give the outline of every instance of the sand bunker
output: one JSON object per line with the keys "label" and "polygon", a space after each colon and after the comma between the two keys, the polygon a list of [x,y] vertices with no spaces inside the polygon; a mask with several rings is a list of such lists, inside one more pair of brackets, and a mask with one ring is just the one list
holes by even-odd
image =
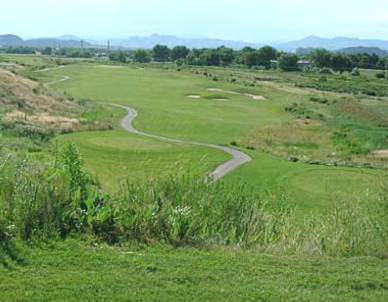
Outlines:
{"label": "sand bunker", "polygon": [[254,100],[264,100],[266,99],[262,96],[255,95],[251,94],[245,94],[243,95],[253,99]]}
{"label": "sand bunker", "polygon": [[265,100],[265,97],[257,95],[245,93],[241,93],[233,91],[226,90],[215,88],[208,88],[207,90],[211,92],[222,92],[235,95],[239,95],[251,98],[251,99],[261,101],[261,100]]}
{"label": "sand bunker", "polygon": [[185,97],[192,99],[196,99],[197,100],[201,98],[201,96],[199,95],[188,95]]}

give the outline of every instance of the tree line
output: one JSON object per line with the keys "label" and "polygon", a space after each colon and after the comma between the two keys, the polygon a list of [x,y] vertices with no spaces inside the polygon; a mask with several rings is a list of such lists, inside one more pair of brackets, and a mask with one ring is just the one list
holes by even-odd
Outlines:
{"label": "tree line", "polygon": [[376,54],[371,54],[363,53],[350,55],[337,52],[332,52],[325,49],[314,49],[306,54],[301,54],[287,53],[279,51],[270,46],[265,46],[259,49],[250,47],[246,47],[240,50],[236,50],[223,46],[216,48],[189,49],[185,46],[178,46],[171,48],[164,45],[157,45],[151,49],[123,50],[116,50],[110,51],[99,49],[62,48],[60,49],[48,47],[41,49],[37,49],[29,47],[9,47],[1,51],[8,53],[31,54],[40,53],[44,55],[48,55],[73,58],[90,58],[98,56],[108,56],[111,61],[123,63],[132,62],[140,63],[161,62],[174,62],[179,66],[183,65],[200,66],[225,66],[236,65],[245,66],[251,68],[260,68],[264,69],[277,68],[286,71],[297,71],[303,69],[317,68],[321,69],[328,68],[336,72],[354,71],[356,69],[376,69],[383,70],[387,69],[388,61],[388,57],[380,57]]}
{"label": "tree line", "polygon": [[298,68],[298,64],[299,58],[296,54],[292,54],[279,52],[271,46],[265,46],[259,49],[255,49],[250,47],[246,47],[239,51],[223,46],[216,48],[190,49],[185,46],[177,46],[171,49],[164,45],[156,45],[152,50],[141,49],[125,51],[123,50],[111,52],[109,58],[113,61],[125,63],[130,61],[138,63],[163,62],[174,62],[179,66],[185,64],[195,66],[217,66],[244,65],[251,68],[258,67],[268,69],[277,65],[285,70],[294,70]]}
{"label": "tree line", "polygon": [[386,70],[388,62],[388,57],[380,57],[376,54],[361,53],[357,54],[351,54],[349,55],[337,52],[331,52],[325,49],[316,49],[306,56],[316,67],[321,68],[330,68],[338,72],[351,71],[356,68],[367,69],[371,69]]}
{"label": "tree line", "polygon": [[184,46],[177,46],[171,49],[164,45],[156,45],[153,49],[149,50],[142,49],[125,51],[114,51],[110,53],[110,60],[124,63],[129,62],[146,63],[153,62],[175,62],[179,65],[185,64],[195,66],[219,66],[242,65],[252,68],[261,68],[265,69],[276,68],[286,71],[295,71],[307,68],[329,68],[336,72],[352,71],[356,68],[369,69],[385,69],[388,61],[388,57],[380,57],[375,54],[362,53],[349,55],[337,52],[332,52],[325,49],[316,49],[305,55],[281,52],[270,46],[265,46],[259,49],[247,47],[237,51],[223,46],[211,49],[190,49]]}

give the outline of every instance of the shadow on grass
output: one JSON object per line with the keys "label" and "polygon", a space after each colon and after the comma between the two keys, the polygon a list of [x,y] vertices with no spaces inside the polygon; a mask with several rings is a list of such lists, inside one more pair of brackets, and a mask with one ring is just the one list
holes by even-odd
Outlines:
{"label": "shadow on grass", "polygon": [[13,242],[6,241],[0,243],[0,265],[2,265],[5,269],[12,270],[13,268],[13,264],[20,265],[26,265],[26,261],[22,255],[21,256],[21,252],[18,248]]}

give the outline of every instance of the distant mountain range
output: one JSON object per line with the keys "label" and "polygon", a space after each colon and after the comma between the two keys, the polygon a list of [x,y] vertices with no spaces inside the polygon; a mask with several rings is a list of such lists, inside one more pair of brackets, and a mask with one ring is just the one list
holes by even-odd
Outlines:
{"label": "distant mountain range", "polygon": [[338,50],[338,52],[350,55],[355,54],[366,53],[371,55],[375,54],[381,57],[385,57],[388,56],[388,51],[381,49],[377,47],[347,47],[349,48],[345,48]]}
{"label": "distant mountain range", "polygon": [[153,35],[144,37],[136,36],[125,39],[117,39],[111,40],[111,45],[116,46],[130,48],[151,48],[158,44],[166,45],[169,47],[174,47],[180,45],[184,45],[190,48],[215,48],[220,46],[224,46],[229,47],[235,49],[240,49],[246,46],[249,46],[257,48],[264,45],[257,43],[252,43],[236,41],[206,38],[184,38],[168,35],[163,35],[153,34]]}
{"label": "distant mountain range", "polygon": [[346,48],[355,47],[374,47],[379,48],[384,50],[388,50],[388,41],[384,40],[362,39],[344,37],[328,38],[323,38],[315,36],[311,36],[301,40],[288,42],[286,43],[274,44],[273,46],[279,49],[286,51],[295,51],[299,48],[324,48],[333,51]]}
{"label": "distant mountain range", "polygon": [[[0,35],[0,46],[4,47],[15,46],[34,47],[38,48],[49,47],[53,47],[72,48],[81,47],[81,39],[74,36],[64,36],[56,38],[41,38],[24,40],[16,35]],[[90,43],[84,41],[83,46],[86,47],[93,47]]]}
{"label": "distant mountain range", "polygon": [[[282,43],[269,43],[278,50],[294,52],[300,49],[304,49],[325,48],[332,51],[340,51],[348,54],[360,52],[373,53],[383,56],[388,55],[388,41],[382,40],[347,38],[349,37],[324,38],[315,36],[311,36],[301,40]],[[124,39],[110,39],[111,46],[115,48],[126,48],[130,49],[143,48],[151,48],[158,44],[162,44],[171,47],[179,45],[184,45],[190,48],[212,48],[222,46],[230,47],[236,49],[240,49],[247,46],[258,48],[264,45],[260,43],[253,43],[238,41],[204,38],[185,38],[168,35],[163,35],[156,34],[148,36],[135,36]],[[32,39],[24,40],[15,35],[0,35],[0,46],[6,47],[11,46],[48,47],[59,47],[68,48],[81,46],[82,40],[84,47],[106,47],[107,41],[99,41],[83,39],[73,35],[65,35],[60,37]]]}

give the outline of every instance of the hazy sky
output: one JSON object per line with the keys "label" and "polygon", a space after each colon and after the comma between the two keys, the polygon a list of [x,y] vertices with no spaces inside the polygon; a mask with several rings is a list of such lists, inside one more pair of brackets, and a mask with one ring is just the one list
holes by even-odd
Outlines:
{"label": "hazy sky", "polygon": [[344,36],[388,39],[388,0],[272,0],[266,1],[252,0],[106,0],[0,0],[0,33],[12,33],[27,37],[56,36],[66,34],[73,34],[85,37],[126,37],[134,35],[146,35],[154,33],[179,35],[180,36],[203,36],[256,42],[283,41],[301,38],[313,34],[327,37]]}

